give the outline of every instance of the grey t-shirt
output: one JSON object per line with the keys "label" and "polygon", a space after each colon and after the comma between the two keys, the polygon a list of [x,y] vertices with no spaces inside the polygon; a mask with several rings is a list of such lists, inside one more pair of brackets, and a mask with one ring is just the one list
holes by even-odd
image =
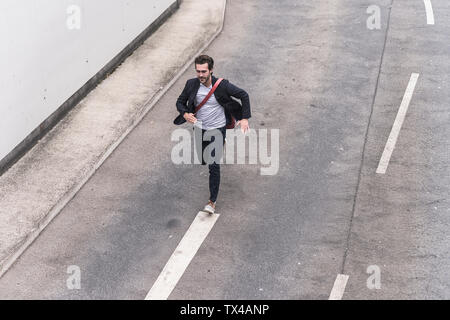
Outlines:
{"label": "grey t-shirt", "polygon": [[[213,93],[212,95],[208,100],[197,113],[196,117],[199,122],[197,125],[201,124],[202,129],[209,130],[224,127],[226,124],[226,120],[225,113],[223,108],[217,101]],[[212,88],[212,85],[208,88],[201,83],[196,98],[196,105],[199,105],[208,94]]]}

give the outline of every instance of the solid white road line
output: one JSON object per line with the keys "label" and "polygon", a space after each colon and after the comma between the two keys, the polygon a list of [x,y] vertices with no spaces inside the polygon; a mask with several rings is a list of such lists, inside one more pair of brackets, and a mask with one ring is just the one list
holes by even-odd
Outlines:
{"label": "solid white road line", "polygon": [[332,290],[329,297],[329,300],[341,300],[344,293],[347,282],[349,277],[348,275],[338,274],[336,279]]}
{"label": "solid white road line", "polygon": [[412,73],[405,93],[395,120],[392,129],[385,147],[376,172],[380,174],[385,174],[393,151],[395,147],[396,142],[408,109],[414,90],[416,84],[419,76],[420,75],[416,73]]}
{"label": "solid white road line", "polygon": [[219,216],[219,214],[210,215],[207,213],[200,211],[194,220],[167,263],[159,276],[146,296],[145,300],[166,300],[169,296],[184,273],[193,258],[217,220]]}
{"label": "solid white road line", "polygon": [[427,19],[427,24],[434,25],[434,17],[432,5],[430,0],[424,0],[425,7],[426,11]]}

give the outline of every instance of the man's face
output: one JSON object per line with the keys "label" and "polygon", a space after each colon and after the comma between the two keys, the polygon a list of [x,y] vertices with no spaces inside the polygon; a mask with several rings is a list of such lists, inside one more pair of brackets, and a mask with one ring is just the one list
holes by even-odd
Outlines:
{"label": "man's face", "polygon": [[211,76],[212,70],[209,70],[208,67],[208,63],[204,63],[206,64],[196,64],[196,70],[197,76],[201,83],[205,85],[206,84],[209,82]]}

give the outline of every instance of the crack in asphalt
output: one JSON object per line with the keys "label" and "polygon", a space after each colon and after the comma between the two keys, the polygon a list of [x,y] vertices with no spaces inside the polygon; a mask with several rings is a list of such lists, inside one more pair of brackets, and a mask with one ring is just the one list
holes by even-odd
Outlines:
{"label": "crack in asphalt", "polygon": [[391,2],[388,6],[388,13],[387,24],[384,42],[381,57],[375,88],[373,97],[367,126],[364,141],[358,177],[355,193],[352,210],[347,237],[345,249],[341,269],[341,274],[345,274],[345,266],[347,259],[351,234],[352,226],[354,217],[361,179],[364,162],[367,141],[368,139],[368,135],[373,113],[376,98],[378,90],[380,76],[383,63],[386,46],[390,25],[391,12],[394,0],[391,0]]}

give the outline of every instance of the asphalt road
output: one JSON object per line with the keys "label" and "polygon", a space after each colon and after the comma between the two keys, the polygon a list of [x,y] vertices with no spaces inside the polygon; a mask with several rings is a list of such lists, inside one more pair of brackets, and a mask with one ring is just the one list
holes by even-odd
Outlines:
{"label": "asphalt road", "polygon": [[[215,75],[227,78],[250,93],[252,107],[251,128],[256,129],[279,130],[279,169],[276,175],[260,175],[261,165],[224,165],[217,210],[220,217],[168,299],[328,299],[338,273],[349,276],[342,299],[450,299],[450,239],[447,234],[450,221],[450,110],[450,5],[445,1],[433,1],[435,25],[428,25],[423,1],[398,0],[380,1],[343,0],[293,1],[248,0],[228,2],[224,31],[207,51],[216,61]],[[175,102],[187,79],[195,76],[193,67],[183,75],[32,245],[0,280],[0,299],[143,299],[208,197],[207,168],[196,165],[175,165],[171,160],[173,119],[176,115]],[[419,73],[418,81],[386,173],[377,175],[376,170],[412,73]],[[367,29],[367,8],[372,5],[380,7],[380,29]],[[69,290],[67,268],[72,265],[80,267],[81,289]],[[373,270],[379,270],[379,288],[374,286]]]}

